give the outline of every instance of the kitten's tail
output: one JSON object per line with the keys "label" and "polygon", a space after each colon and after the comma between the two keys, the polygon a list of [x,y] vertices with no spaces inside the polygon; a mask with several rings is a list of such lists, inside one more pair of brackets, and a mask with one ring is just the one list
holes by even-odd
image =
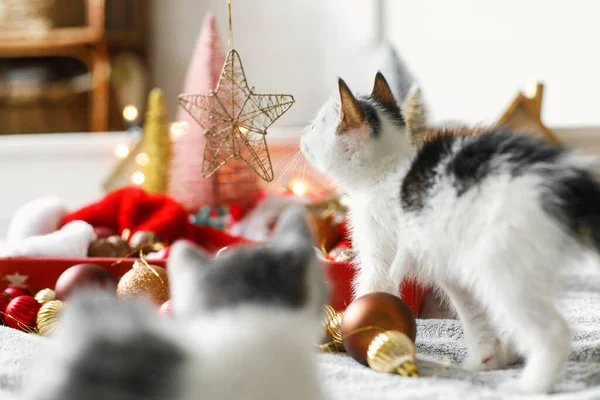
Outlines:
{"label": "kitten's tail", "polygon": [[[555,204],[560,204],[559,209],[560,218],[582,244],[594,250],[600,254],[600,166],[598,158],[578,155],[576,167],[563,175],[552,183],[552,189]],[[547,206],[552,202],[547,202]]]}

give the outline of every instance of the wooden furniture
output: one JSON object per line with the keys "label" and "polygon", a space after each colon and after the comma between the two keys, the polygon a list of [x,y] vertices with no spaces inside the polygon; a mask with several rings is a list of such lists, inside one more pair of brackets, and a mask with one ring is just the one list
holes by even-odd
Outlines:
{"label": "wooden furniture", "polygon": [[90,72],[91,79],[89,116],[89,127],[93,132],[106,131],[108,127],[109,68],[109,61],[105,36],[105,0],[86,0],[86,25],[79,27],[56,28],[42,34],[14,33],[16,34],[4,33],[0,34],[0,57],[33,57],[64,56],[77,58],[86,64]]}

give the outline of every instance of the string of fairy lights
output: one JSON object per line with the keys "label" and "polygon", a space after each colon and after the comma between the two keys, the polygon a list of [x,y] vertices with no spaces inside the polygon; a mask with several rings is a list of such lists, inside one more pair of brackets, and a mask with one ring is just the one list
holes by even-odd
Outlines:
{"label": "string of fairy lights", "polygon": [[[126,105],[122,113],[126,128],[127,133],[125,141],[116,145],[114,152],[119,159],[125,159],[129,156],[141,139],[143,130],[137,123],[139,113],[137,108],[133,105]],[[137,168],[132,174],[130,178],[131,182],[136,185],[140,185],[144,183],[145,179],[145,174],[139,169],[149,164],[150,159],[147,153],[141,151],[135,155],[135,163]],[[188,122],[173,122],[170,126],[170,136],[172,141],[176,141],[180,137],[187,131],[188,126]]]}

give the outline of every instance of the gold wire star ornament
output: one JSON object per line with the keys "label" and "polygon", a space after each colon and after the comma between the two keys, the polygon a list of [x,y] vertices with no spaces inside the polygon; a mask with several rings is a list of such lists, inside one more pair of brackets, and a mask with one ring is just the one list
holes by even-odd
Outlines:
{"label": "gold wire star ornament", "polygon": [[230,50],[223,66],[217,88],[207,95],[193,94],[180,94],[179,103],[205,131],[206,140],[203,158],[202,175],[206,179],[215,173],[232,158],[242,159],[253,171],[265,181],[270,182],[275,178],[266,139],[267,129],[292,106],[295,100],[292,95],[282,94],[258,94],[248,85],[239,53],[232,46],[231,4],[228,0],[229,12],[229,44]]}

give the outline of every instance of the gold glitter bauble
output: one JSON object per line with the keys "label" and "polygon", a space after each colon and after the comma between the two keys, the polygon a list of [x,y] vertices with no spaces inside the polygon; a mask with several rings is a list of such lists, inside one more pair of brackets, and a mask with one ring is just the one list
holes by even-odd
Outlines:
{"label": "gold glitter bauble", "polygon": [[47,302],[42,306],[38,312],[37,317],[37,326],[39,334],[43,336],[47,336],[52,334],[56,330],[59,325],[59,315],[65,306],[64,302],[57,300],[54,300]]}
{"label": "gold glitter bauble", "polygon": [[339,312],[329,305],[325,305],[323,325],[324,329],[324,340],[325,348],[332,347],[338,351],[345,351],[342,343],[342,336],[340,327],[343,317],[343,312]]}
{"label": "gold glitter bauble", "polygon": [[388,330],[375,336],[368,347],[367,356],[368,365],[374,370],[378,372],[392,373],[407,376],[419,377],[419,373],[415,362],[416,352],[412,341],[407,335],[401,332],[392,330]]}
{"label": "gold glitter bauble", "polygon": [[55,300],[55,291],[49,288],[45,288],[47,289],[43,289],[36,293],[34,297],[38,302],[42,304]]}
{"label": "gold glitter bauble", "polygon": [[166,269],[158,266],[146,264],[144,261],[140,262],[136,261],[133,266],[119,281],[117,287],[117,295],[121,297],[140,296],[148,297],[157,304],[161,305],[170,298],[168,279]]}

